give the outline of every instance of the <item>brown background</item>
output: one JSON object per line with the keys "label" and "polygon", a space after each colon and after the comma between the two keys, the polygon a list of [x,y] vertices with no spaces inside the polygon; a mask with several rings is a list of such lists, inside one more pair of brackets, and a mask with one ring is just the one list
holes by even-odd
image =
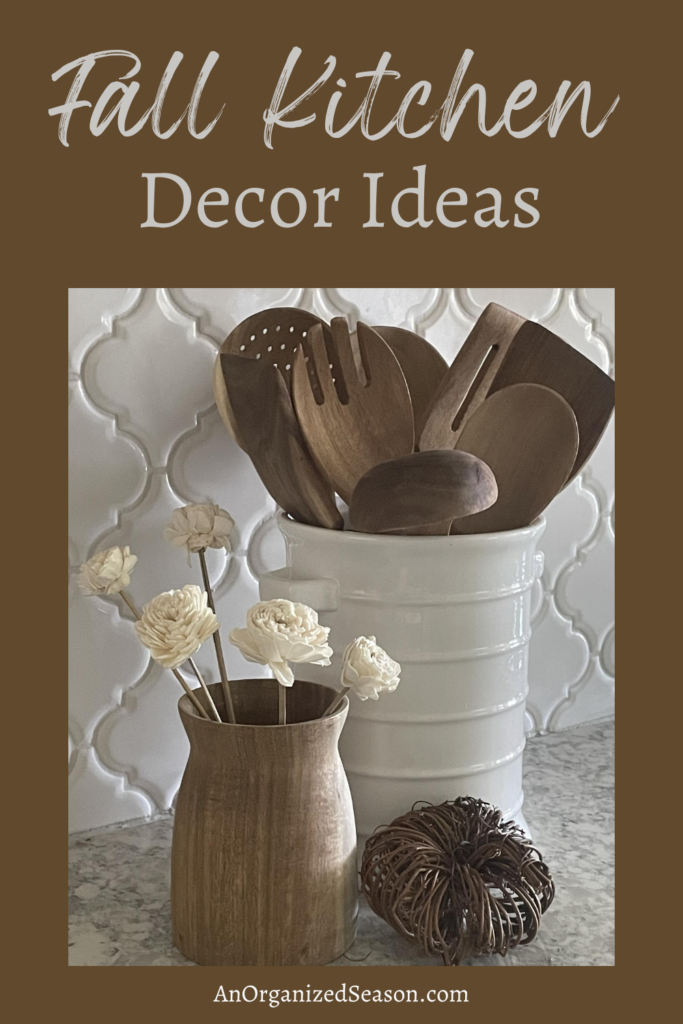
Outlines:
{"label": "brown background", "polygon": [[[665,904],[671,879],[660,853],[647,851],[644,833],[655,825],[650,813],[641,824],[637,812],[646,794],[642,774],[634,771],[648,744],[662,746],[637,709],[638,690],[657,683],[665,610],[651,598],[664,537],[650,533],[668,486],[653,487],[665,444],[643,444],[648,421],[665,407],[662,382],[654,383],[652,352],[670,380],[666,359],[681,332],[675,319],[653,318],[680,288],[673,276],[679,239],[670,237],[670,219],[678,204],[672,148],[676,119],[670,107],[675,65],[670,4],[555,4],[353,3],[139,3],[25,6],[5,24],[6,87],[4,216],[13,230],[8,248],[13,276],[5,301],[8,325],[5,405],[11,407],[5,473],[12,509],[4,540],[19,564],[6,577],[27,635],[5,693],[6,819],[22,828],[6,843],[14,857],[5,876],[6,902],[18,901],[19,924],[9,932],[29,1020],[65,1008],[73,1020],[216,1019],[290,1015],[291,1010],[213,1005],[218,984],[325,988],[345,982],[370,987],[469,987],[469,1007],[433,1006],[423,1016],[436,1020],[461,1014],[479,1020],[571,1014],[602,1018],[620,1000],[633,1007],[634,993],[663,953],[644,903],[658,890]],[[66,683],[65,605],[54,586],[63,521],[65,405],[54,380],[65,354],[67,287],[165,283],[204,286],[277,286],[290,284],[295,279],[363,286],[451,285],[548,286],[559,280],[617,288],[621,387],[622,513],[639,528],[619,546],[626,571],[618,604],[631,647],[622,667],[622,733],[627,754],[620,763],[622,803],[628,805],[621,836],[620,883],[626,894],[616,974],[567,976],[425,975],[424,970],[210,969],[183,975],[68,971],[65,952],[64,784],[58,782]],[[382,124],[412,82],[427,77],[434,86],[426,113],[442,102],[465,46],[475,51],[465,82],[486,84],[491,125],[513,86],[528,76],[539,85],[532,117],[549,105],[563,79],[592,82],[591,127],[619,93],[622,101],[597,139],[583,137],[574,107],[554,140],[544,128],[526,140],[481,136],[469,107],[449,144],[433,128],[423,139],[405,140],[395,134],[371,144],[356,130],[334,141],[321,130],[329,85],[314,99],[317,122],[293,132],[275,128],[273,152],[263,147],[261,118],[291,46],[302,46],[307,85],[332,52],[358,103],[365,90],[353,74],[373,68],[385,48],[402,79],[380,92],[372,124]],[[207,140],[192,140],[183,124],[169,141],[158,141],[149,127],[127,140],[112,126],[98,139],[87,132],[90,111],[74,113],[66,150],[46,109],[65,101],[68,78],[52,83],[49,76],[63,64],[91,51],[121,47],[142,58],[137,115],[152,103],[163,69],[175,48],[186,54],[165,104],[164,126],[186,106],[194,79],[211,48],[221,53],[202,100],[200,126],[225,101],[227,110]],[[177,229],[140,231],[146,194],[141,172],[161,170],[182,175],[198,195],[212,185],[227,188],[232,202],[245,187],[314,189],[341,187],[332,229],[262,227],[250,232],[233,222],[216,231],[201,226],[193,210]],[[500,189],[508,210],[519,187],[539,187],[540,224],[529,230],[466,227],[403,230],[392,225],[386,202],[384,230],[361,230],[367,203],[363,171],[384,171],[384,196],[416,183],[413,165],[427,163],[428,218],[439,193],[448,187]],[[406,1019],[412,1007],[345,1005],[324,1009],[326,1014]],[[91,75],[85,95],[94,99],[120,65]],[[636,900],[630,872],[647,868],[647,891]],[[648,529],[648,549],[635,549],[642,528]],[[295,1010],[310,1019],[319,1006]],[[356,110],[350,95],[343,113]]]}

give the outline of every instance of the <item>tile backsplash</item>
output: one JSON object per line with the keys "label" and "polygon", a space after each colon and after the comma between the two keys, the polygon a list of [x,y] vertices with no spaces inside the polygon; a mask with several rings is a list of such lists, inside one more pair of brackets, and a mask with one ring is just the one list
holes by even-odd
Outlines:
{"label": "tile backsplash", "polygon": [[[69,725],[70,829],[76,831],[152,815],[172,807],[188,749],[175,707],[181,691],[173,676],[157,667],[135,636],[130,615],[114,599],[82,598],[75,579],[79,564],[103,547],[127,543],[138,558],[130,590],[139,605],[162,590],[200,581],[198,568],[161,536],[173,509],[189,502],[215,500],[236,518],[232,553],[208,552],[219,617],[229,629],[258,597],[258,573],[283,565],[284,547],[273,522],[275,507],[246,456],[227,434],[213,402],[211,375],[217,349],[238,321],[269,305],[301,305],[326,319],[341,314],[373,324],[399,324],[426,337],[450,363],[485,304],[494,300],[548,326],[608,372],[614,371],[614,291],[610,289],[235,289],[70,289],[69,301],[70,526],[69,543],[70,628],[70,686]],[[545,571],[535,590],[527,724],[530,732],[561,730],[614,712],[614,428],[613,421],[585,469],[549,507],[544,538]],[[206,644],[196,659],[203,674],[217,681],[212,644]],[[245,663],[235,649],[226,644],[227,673],[243,676]]]}

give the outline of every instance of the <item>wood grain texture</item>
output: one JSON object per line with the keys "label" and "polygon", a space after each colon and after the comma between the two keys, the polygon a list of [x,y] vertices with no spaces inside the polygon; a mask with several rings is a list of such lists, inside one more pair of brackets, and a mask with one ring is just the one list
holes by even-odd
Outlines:
{"label": "wood grain texture", "polygon": [[425,414],[425,423],[419,438],[419,449],[423,451],[433,449],[446,449],[455,447],[466,416],[471,415],[484,400],[506,353],[518,331],[525,322],[523,317],[495,303],[490,303],[481,314],[441,382]]}
{"label": "wood grain texture", "polygon": [[[211,723],[199,717],[186,696],[179,703],[180,716],[190,741],[190,755],[178,795],[172,848],[172,911],[174,944],[189,958],[204,966],[322,966],[342,954],[354,941],[357,915],[357,878],[355,825],[349,788],[337,748],[348,707],[347,699],[337,713],[327,718],[320,717],[336,695],[330,688],[298,681],[287,691],[288,726],[269,725],[278,719],[278,684],[272,679],[231,681],[236,714],[239,725]],[[223,701],[219,683],[212,687],[215,702]]]}
{"label": "wood grain texture", "polygon": [[271,495],[281,508],[299,522],[334,529],[343,529],[343,521],[335,503],[332,488],[316,468],[307,448],[293,408],[291,398],[283,377],[273,365],[238,355],[223,354],[219,357],[231,409],[243,447],[252,460],[258,474]]}
{"label": "wood grain texture", "polygon": [[373,328],[391,348],[399,363],[406,379],[412,403],[416,440],[420,437],[428,409],[436,392],[449,369],[445,359],[427,340],[408,330],[391,326],[374,326]]}
{"label": "wood grain texture", "polygon": [[561,395],[571,407],[576,417],[579,434],[578,452],[567,482],[579,472],[597,445],[610,419],[615,403],[615,382],[603,370],[577,350],[544,327],[531,321],[525,321],[513,340],[487,392],[492,394],[520,382],[535,383],[549,388]]}
{"label": "wood grain texture", "polygon": [[516,529],[530,525],[563,487],[574,464],[579,444],[579,434],[576,418],[569,404],[553,390],[534,384],[517,384],[499,391],[487,398],[467,420],[458,440],[458,448],[477,456],[489,465],[495,476],[498,487],[498,500],[489,508],[466,518],[454,520],[452,530],[459,533],[481,533]]}
{"label": "wood grain texture", "polygon": [[301,347],[295,358],[293,381],[294,406],[308,447],[318,467],[345,501],[349,502],[357,482],[366,471],[379,463],[412,452],[414,443],[413,413],[407,384],[399,363],[388,345],[370,328],[359,321],[357,328],[357,337],[366,383],[362,382],[356,369],[347,323],[343,317],[332,320],[332,342],[326,342],[321,327],[312,328],[306,340],[306,351]]}
{"label": "wood grain texture", "polygon": [[452,520],[484,510],[496,501],[498,491],[493,471],[480,459],[464,451],[435,450],[415,453],[375,466],[362,477],[354,491],[350,506],[351,527],[362,532],[377,533],[448,534]]}
{"label": "wood grain texture", "polygon": [[459,439],[467,420],[490,394],[519,383],[533,383],[547,387],[561,395],[573,409],[579,429],[579,450],[566,484],[579,472],[595,448],[606,428],[615,405],[615,382],[595,364],[572,346],[546,328],[492,302],[485,308],[454,361],[432,401],[419,441],[419,449],[459,447]]}
{"label": "wood grain texture", "polygon": [[218,411],[225,426],[239,445],[244,448],[230,404],[220,363],[220,354],[240,355],[276,366],[291,393],[291,379],[294,354],[312,326],[318,324],[328,337],[330,330],[326,323],[310,312],[294,307],[274,307],[259,312],[240,322],[224,341],[214,365],[213,388]]}

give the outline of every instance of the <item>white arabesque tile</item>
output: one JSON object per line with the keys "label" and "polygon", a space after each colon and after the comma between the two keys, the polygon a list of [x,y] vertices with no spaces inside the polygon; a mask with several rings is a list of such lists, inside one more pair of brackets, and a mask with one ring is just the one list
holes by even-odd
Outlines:
{"label": "white arabesque tile", "polygon": [[470,288],[465,290],[468,294],[470,305],[470,310],[478,316],[485,306],[492,302],[508,307],[528,319],[541,321],[547,318],[559,302],[561,289],[551,288],[546,289],[526,288],[513,289],[505,288]]}
{"label": "white arabesque tile", "polygon": [[[171,672],[154,665],[141,683],[125,692],[120,706],[105,716],[97,733],[97,743],[102,763],[114,770],[127,773],[128,779],[147,794],[159,810],[169,810],[179,784],[189,749],[189,745],[178,714],[177,705],[184,692]],[[184,673],[188,681],[192,678],[190,674]]]}
{"label": "white arabesque tile", "polygon": [[69,832],[77,832],[138,818],[146,818],[157,810],[150,798],[137,790],[129,788],[124,778],[103,769],[93,747],[79,752],[76,764],[69,777]]}
{"label": "white arabesque tile", "polygon": [[276,506],[258,476],[249,457],[240,448],[227,431],[215,407],[209,414],[200,418],[197,429],[182,437],[175,449],[169,472],[170,481],[174,489],[183,499],[182,503],[211,501],[228,510],[235,520],[235,530],[231,538],[233,548],[244,548],[251,532],[268,511],[275,511]]}
{"label": "white arabesque tile", "polygon": [[79,381],[70,385],[69,420],[69,532],[78,562],[86,560],[92,552],[92,546],[107,527],[115,528],[120,509],[132,504],[142,493],[146,478],[146,466],[143,453],[133,440],[116,432],[113,419],[104,415],[88,404]]}
{"label": "white arabesque tile", "polygon": [[558,700],[558,696],[579,680],[588,667],[590,656],[590,650],[585,638],[579,634],[572,632],[571,624],[561,618],[553,602],[549,600],[540,616],[533,624],[533,640],[529,656],[529,701],[538,712],[538,727],[545,729]]}
{"label": "white arabesque tile", "polygon": [[567,697],[558,701],[549,719],[549,729],[554,730],[567,729],[586,722],[607,717],[614,713],[614,679],[604,671],[597,656],[593,656],[586,673],[577,685],[571,688]]}
{"label": "white arabesque tile", "polygon": [[556,601],[564,614],[571,616],[577,627],[585,631],[591,640],[592,645],[597,651],[598,638],[606,632],[614,621],[614,539],[606,519],[602,519],[594,537],[586,547],[581,549],[579,559],[570,565],[560,577]]}
{"label": "white arabesque tile", "polygon": [[108,332],[112,317],[121,315],[134,306],[140,297],[140,289],[94,289],[69,289],[68,312],[68,338],[70,365],[71,372],[78,373],[85,350],[100,336]]}
{"label": "white arabesque tile", "polygon": [[358,311],[360,319],[369,324],[404,326],[411,308],[420,304],[428,296],[431,289],[414,289],[392,288],[383,289],[361,288],[341,288],[335,290],[343,300],[354,305]]}
{"label": "white arabesque tile", "polygon": [[74,572],[70,579],[69,612],[69,706],[71,720],[77,724],[80,735],[89,741],[96,724],[107,709],[120,699],[121,692],[142,676],[149,661],[148,653],[137,638],[130,613],[118,598],[87,597],[78,590]]}
{"label": "white arabesque tile", "polygon": [[178,304],[190,314],[201,318],[202,326],[222,340],[243,320],[269,306],[287,305],[291,300],[292,289],[282,288],[233,288],[217,289],[184,288],[171,290],[174,298]]}
{"label": "white arabesque tile", "polygon": [[541,544],[545,556],[543,578],[546,589],[553,590],[559,572],[573,558],[576,546],[588,540],[596,528],[600,510],[595,495],[583,487],[579,478],[575,478],[553,501],[545,512],[547,526]]}
{"label": "white arabesque tile", "polygon": [[[197,555],[189,566],[185,552],[172,546],[163,536],[164,529],[170,521],[173,510],[185,504],[173,493],[165,474],[152,474],[148,481],[148,487],[142,500],[132,512],[121,514],[121,525],[102,538],[102,546],[127,545],[138,558],[131,581],[130,590],[138,608],[160,592],[179,588],[191,583],[201,584],[201,578]],[[219,581],[226,572],[228,556],[224,551],[210,550],[207,557],[212,580]]]}
{"label": "white arabesque tile", "polygon": [[164,465],[173,442],[196,422],[196,415],[213,404],[211,373],[216,353],[215,343],[196,332],[196,324],[189,316],[184,319],[161,307],[158,293],[151,289],[137,308],[128,316],[117,321],[114,335],[99,342],[89,350],[82,371],[84,385],[91,401],[105,412],[116,417],[118,429],[134,436],[147,451],[153,465]]}

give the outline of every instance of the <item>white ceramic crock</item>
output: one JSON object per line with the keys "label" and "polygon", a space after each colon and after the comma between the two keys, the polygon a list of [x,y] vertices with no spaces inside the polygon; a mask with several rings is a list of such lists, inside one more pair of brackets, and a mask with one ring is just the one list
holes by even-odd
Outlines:
{"label": "white ceramic crock", "polygon": [[372,635],[403,668],[398,690],[375,701],[352,700],[348,719],[339,745],[352,793],[360,843],[376,828],[408,810],[419,799],[436,803],[465,794],[488,800],[527,829],[523,815],[522,762],[527,685],[531,587],[543,568],[543,555],[535,549],[546,523],[542,516],[528,528],[499,533],[449,536],[386,536],[327,530],[299,524],[280,513],[278,523],[286,541],[287,567],[261,577],[261,599],[286,598],[308,604],[319,612],[320,621],[331,628],[330,641],[335,651],[332,668],[298,665],[297,677],[329,684],[339,679],[341,655],[348,642],[358,635]]}

